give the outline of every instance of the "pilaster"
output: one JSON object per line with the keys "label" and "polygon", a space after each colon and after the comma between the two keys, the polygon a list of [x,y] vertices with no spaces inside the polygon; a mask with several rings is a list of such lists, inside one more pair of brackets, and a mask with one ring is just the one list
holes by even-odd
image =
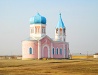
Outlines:
{"label": "pilaster", "polygon": [[65,44],[63,44],[63,57],[64,59],[66,55],[65,52]]}
{"label": "pilaster", "polygon": [[51,43],[51,58],[53,58],[53,50],[52,52],[53,48],[53,43]]}
{"label": "pilaster", "polygon": [[42,42],[38,41],[38,59],[42,58],[41,57],[41,43]]}

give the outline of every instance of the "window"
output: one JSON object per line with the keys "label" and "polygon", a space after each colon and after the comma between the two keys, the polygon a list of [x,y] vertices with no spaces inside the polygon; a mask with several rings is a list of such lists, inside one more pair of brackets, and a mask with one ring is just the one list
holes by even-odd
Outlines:
{"label": "window", "polygon": [[62,35],[62,28],[60,28],[60,35]]}
{"label": "window", "polygon": [[52,51],[54,56],[55,53],[54,52],[54,47]]}
{"label": "window", "polygon": [[37,28],[37,32],[39,33],[39,28]]}
{"label": "window", "polygon": [[45,27],[44,29],[44,34],[45,32]]}
{"label": "window", "polygon": [[56,33],[58,33],[58,27],[56,30]]}
{"label": "window", "polygon": [[56,54],[58,54],[58,47],[56,50]]}
{"label": "window", "polygon": [[29,50],[29,54],[33,54],[33,50],[30,46]]}
{"label": "window", "polygon": [[38,33],[38,28],[36,28],[36,33]]}
{"label": "window", "polygon": [[43,32],[43,27],[42,29],[42,34]]}
{"label": "window", "polygon": [[64,27],[63,32],[65,35],[65,29]]}
{"label": "window", "polygon": [[62,54],[62,49],[60,47],[60,54]]}
{"label": "window", "polygon": [[45,33],[45,28],[42,28],[42,33]]}

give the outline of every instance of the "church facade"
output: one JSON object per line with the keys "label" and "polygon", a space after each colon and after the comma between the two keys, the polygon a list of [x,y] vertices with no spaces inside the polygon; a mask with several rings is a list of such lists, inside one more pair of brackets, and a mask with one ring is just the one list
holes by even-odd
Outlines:
{"label": "church facade", "polygon": [[58,58],[56,59],[65,58],[69,58],[69,44],[70,43],[66,42],[66,28],[62,20],[61,14],[59,14],[59,19],[58,23],[55,28],[55,38],[54,40],[52,39],[47,35],[46,34],[46,25],[47,27],[46,22],[46,18],[42,16],[38,13],[36,15],[30,18],[30,37],[27,39],[22,41],[22,58],[23,60],[30,59],[35,59],[50,58],[54,59]]}

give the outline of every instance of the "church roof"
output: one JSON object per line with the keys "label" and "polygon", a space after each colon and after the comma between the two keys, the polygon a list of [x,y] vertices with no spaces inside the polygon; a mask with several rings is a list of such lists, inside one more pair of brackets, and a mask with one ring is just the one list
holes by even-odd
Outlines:
{"label": "church roof", "polygon": [[58,41],[54,40],[47,35],[46,35],[42,37],[29,37],[26,39],[22,41],[38,41],[39,39],[39,41],[46,37],[53,42],[60,43],[66,43],[68,42]]}
{"label": "church roof", "polygon": [[65,28],[64,24],[61,17],[61,12],[59,15],[59,20],[57,26],[56,24],[56,28]]}
{"label": "church roof", "polygon": [[37,41],[42,39],[47,36],[49,39],[50,37],[46,35],[45,36],[39,37],[29,37],[23,41],[28,41],[37,40]]}
{"label": "church roof", "polygon": [[30,24],[46,24],[46,18],[42,16],[38,13],[36,15],[31,17],[30,20]]}

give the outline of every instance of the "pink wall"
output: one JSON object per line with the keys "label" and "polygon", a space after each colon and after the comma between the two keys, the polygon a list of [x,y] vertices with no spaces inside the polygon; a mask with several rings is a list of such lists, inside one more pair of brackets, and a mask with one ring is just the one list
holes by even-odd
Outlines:
{"label": "pink wall", "polygon": [[[64,54],[63,49],[64,51],[63,47],[63,43],[58,42],[54,42],[53,45],[55,51],[55,55],[54,53],[53,58],[64,58]],[[58,47],[58,54],[56,54],[56,50]],[[62,54],[60,54],[60,47],[62,50]]]}
{"label": "pink wall", "polygon": [[69,43],[66,43],[66,56],[68,59],[69,53]]}
{"label": "pink wall", "polygon": [[[36,41],[23,41],[22,44],[22,57],[25,58],[37,58],[38,56],[38,42]],[[29,54],[29,49],[30,47],[33,48],[33,52],[34,50],[33,54]]]}
{"label": "pink wall", "polygon": [[[41,53],[42,53],[43,47],[44,45],[48,45],[49,48],[50,49],[50,58],[52,58],[52,52],[51,52],[54,47],[55,51],[56,51],[56,48],[58,48],[59,54],[56,54],[56,52],[55,52],[55,54],[53,55],[53,58],[64,58],[64,52],[66,53],[66,56],[65,56],[67,59],[68,55],[67,54],[69,54],[67,52],[69,52],[67,51],[68,48],[67,48],[67,45],[65,45],[65,43],[62,42],[55,42],[55,41],[51,41],[50,39],[46,37],[42,39],[41,39]],[[54,45],[52,47],[53,47],[51,50],[51,42]],[[60,54],[60,48],[62,49],[62,54]],[[66,52],[64,51],[66,49]],[[44,53],[47,54],[47,52]],[[65,46],[63,47],[63,46]],[[42,57],[42,58],[44,58]],[[67,44],[67,43],[66,43]]]}
{"label": "pink wall", "polygon": [[43,46],[47,44],[50,48],[51,44],[50,38],[49,40],[46,36],[45,38],[41,39],[41,45]]}
{"label": "pink wall", "polygon": [[[65,58],[68,58],[68,52],[70,52],[68,51],[69,44],[68,43],[64,43],[64,42],[56,42],[56,41],[52,41],[52,40],[50,40],[48,37],[44,37],[43,39],[40,40],[40,43],[41,43],[41,58],[43,58],[43,57],[48,57],[48,49],[50,50],[50,58],[64,58],[64,52],[67,53],[65,54]],[[22,42],[22,56],[23,58],[38,58],[38,41],[24,41]],[[33,48],[33,50],[34,52],[33,52],[34,54],[29,54],[29,48],[31,47],[31,48]],[[53,56],[52,49],[54,48],[55,51],[55,54]],[[58,48],[58,54],[56,54],[56,48]],[[62,49],[62,54],[60,54],[60,48]],[[51,43],[52,43],[52,47],[51,47]],[[66,49],[66,52],[64,51]],[[43,55],[42,55],[43,52]],[[52,48],[52,47],[54,47]],[[51,48],[52,48],[52,49]]]}

